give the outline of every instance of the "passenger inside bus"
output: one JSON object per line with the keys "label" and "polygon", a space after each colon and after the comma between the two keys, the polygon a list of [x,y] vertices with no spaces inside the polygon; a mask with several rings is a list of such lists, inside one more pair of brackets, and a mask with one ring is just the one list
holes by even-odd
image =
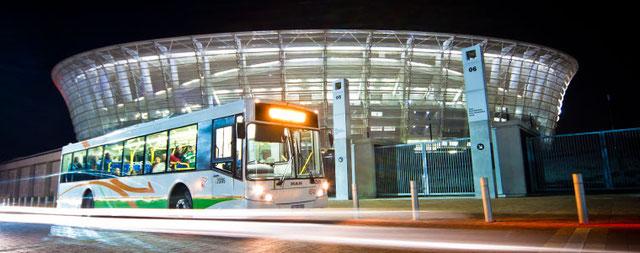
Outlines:
{"label": "passenger inside bus", "polygon": [[98,168],[98,158],[94,155],[90,155],[88,158],[87,165],[88,169],[92,171],[96,171]]}
{"label": "passenger inside bus", "polygon": [[185,146],[180,146],[173,148],[173,151],[170,157],[170,166],[172,170],[176,170],[193,169],[195,166],[195,153],[192,145],[187,145]]}
{"label": "passenger inside bus", "polygon": [[111,157],[109,152],[105,152],[104,157],[103,163],[105,167],[104,168],[105,172],[109,173],[113,173],[111,169]]}
{"label": "passenger inside bus", "polygon": [[83,166],[82,163],[79,162],[79,157],[74,157],[73,160],[72,164],[70,166],[69,171],[77,171],[82,170]]}
{"label": "passenger inside bus", "polygon": [[182,156],[181,158],[181,162],[188,164],[190,168],[193,167],[191,163],[195,161],[195,155],[194,151],[193,146],[186,146],[184,149],[185,151]]}
{"label": "passenger inside bus", "polygon": [[263,151],[262,149],[262,154],[260,160],[259,158],[259,163],[266,163],[271,164],[275,163],[275,159],[271,156],[271,150],[269,149],[264,149]]}
{"label": "passenger inside bus", "polygon": [[[152,168],[152,173],[159,173],[164,172],[166,165],[163,157],[157,156],[156,155]],[[165,157],[166,157],[166,155],[162,155]]]}
{"label": "passenger inside bus", "polygon": [[172,152],[170,158],[171,169],[174,170],[177,168],[177,165],[180,161],[181,163],[181,157],[182,155],[180,149],[182,148],[178,147],[174,147]]}

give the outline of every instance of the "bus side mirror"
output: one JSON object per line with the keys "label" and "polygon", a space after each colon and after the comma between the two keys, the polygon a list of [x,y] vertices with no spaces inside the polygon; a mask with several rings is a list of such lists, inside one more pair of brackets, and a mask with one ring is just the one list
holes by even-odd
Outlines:
{"label": "bus side mirror", "polygon": [[239,139],[243,139],[245,138],[246,134],[245,128],[243,123],[236,123],[236,137]]}

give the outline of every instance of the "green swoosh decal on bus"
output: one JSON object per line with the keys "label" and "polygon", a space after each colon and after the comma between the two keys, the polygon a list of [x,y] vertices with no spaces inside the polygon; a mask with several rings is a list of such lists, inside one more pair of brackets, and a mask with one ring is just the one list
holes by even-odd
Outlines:
{"label": "green swoosh decal on bus", "polygon": [[[239,198],[193,198],[193,209],[204,209],[219,203],[236,199]],[[129,206],[130,201],[116,200],[94,200],[95,208],[131,208],[130,204]],[[134,201],[138,208],[168,208],[168,201],[165,199],[155,199],[153,200],[138,200]]]}

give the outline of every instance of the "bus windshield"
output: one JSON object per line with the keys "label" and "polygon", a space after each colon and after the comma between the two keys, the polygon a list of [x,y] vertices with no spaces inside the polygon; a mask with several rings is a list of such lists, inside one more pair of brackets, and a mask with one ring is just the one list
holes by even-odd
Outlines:
{"label": "bus windshield", "polygon": [[248,131],[247,175],[248,179],[284,179],[318,177],[322,177],[323,173],[320,165],[319,146],[319,136],[317,131],[273,125],[261,124],[249,124]]}

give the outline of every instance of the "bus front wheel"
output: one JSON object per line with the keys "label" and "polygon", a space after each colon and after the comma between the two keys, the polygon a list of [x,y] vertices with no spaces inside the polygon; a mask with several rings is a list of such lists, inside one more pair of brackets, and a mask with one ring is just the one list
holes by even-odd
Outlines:
{"label": "bus front wheel", "polygon": [[176,187],[172,193],[170,199],[170,201],[169,208],[174,209],[192,209],[193,207],[191,195],[188,189],[183,185],[179,185],[181,186]]}

